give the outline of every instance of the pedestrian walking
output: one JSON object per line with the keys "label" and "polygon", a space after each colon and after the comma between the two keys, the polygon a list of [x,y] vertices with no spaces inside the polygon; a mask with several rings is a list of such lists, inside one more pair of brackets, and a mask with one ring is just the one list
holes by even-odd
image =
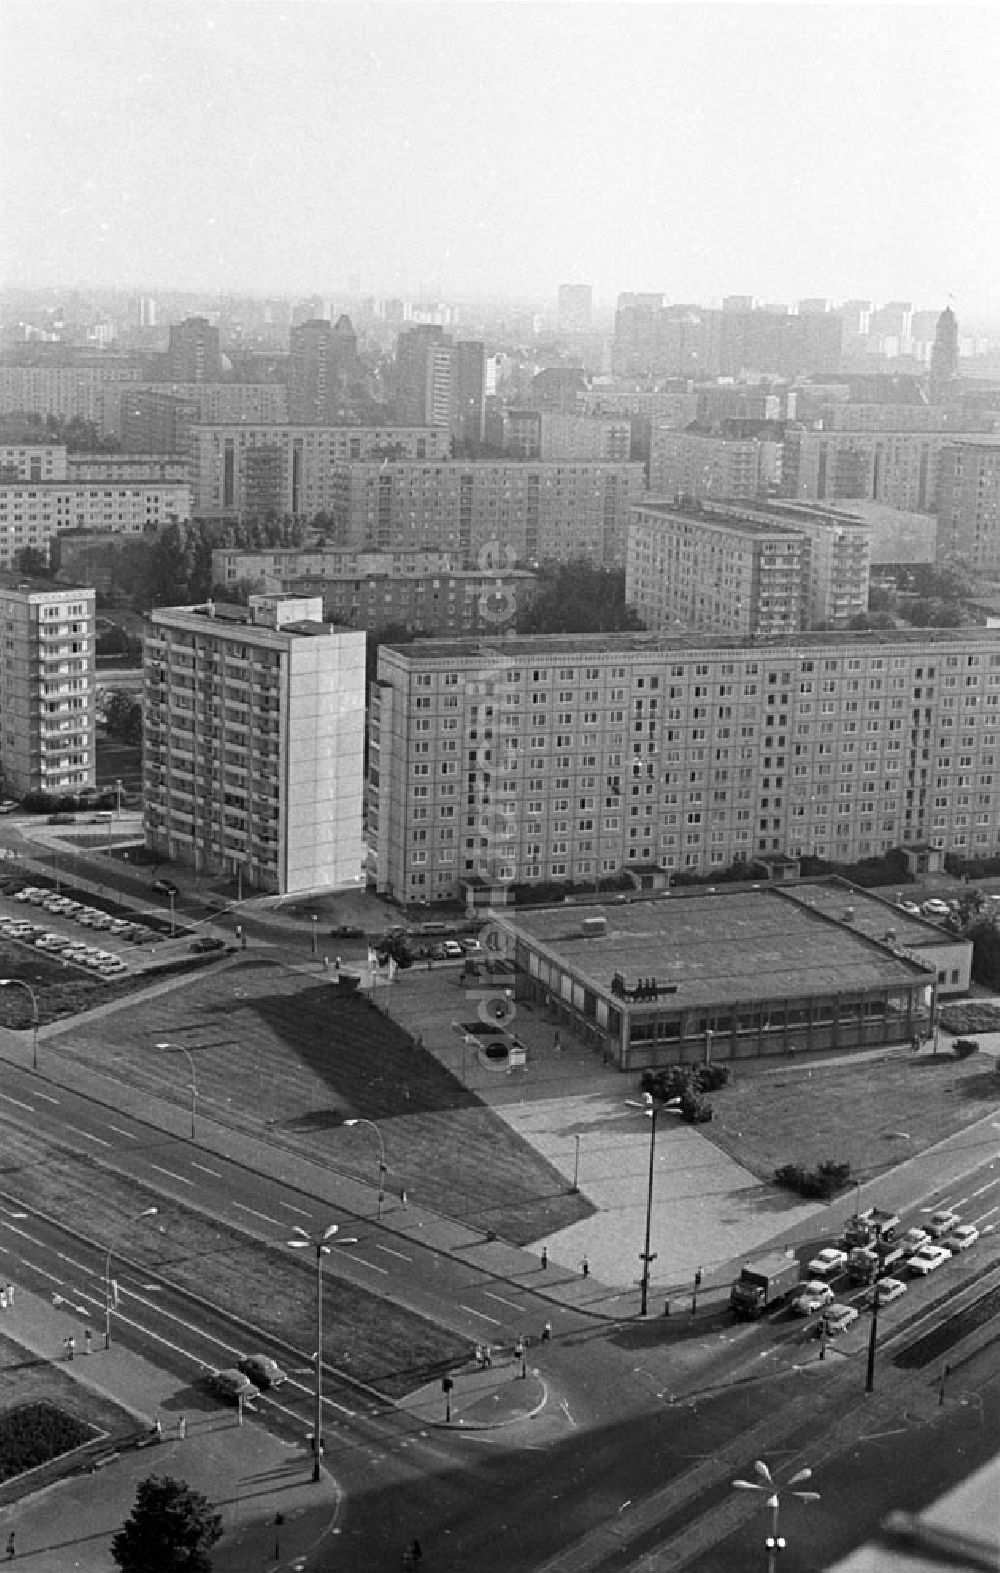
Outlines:
{"label": "pedestrian walking", "polygon": [[186,1417],[182,1415],[178,1420],[178,1439],[182,1441],[186,1438]]}
{"label": "pedestrian walking", "polygon": [[540,1261],[542,1270],[547,1269],[548,1265],[548,1257],[547,1246],[543,1245],[541,1249]]}
{"label": "pedestrian walking", "polygon": [[157,1416],[154,1422],[153,1429],[153,1433],[157,1441],[162,1441],[162,1423],[159,1417]]}
{"label": "pedestrian walking", "polygon": [[6,1292],[8,1305],[12,1308],[14,1301],[14,1284],[9,1282],[6,1285]]}
{"label": "pedestrian walking", "polygon": [[542,1331],[541,1338],[543,1342],[547,1342],[551,1340],[552,1327],[550,1321],[546,1321]]}
{"label": "pedestrian walking", "polygon": [[85,1354],[90,1355],[93,1351],[93,1334],[91,1329],[87,1328],[84,1335],[85,1343]]}
{"label": "pedestrian walking", "polygon": [[8,1537],[6,1545],[6,1555],[8,1560],[13,1560],[16,1556],[15,1531],[11,1530]]}
{"label": "pedestrian walking", "polygon": [[481,1345],[477,1344],[475,1347],[475,1359],[478,1368],[482,1368],[484,1360],[484,1353]]}
{"label": "pedestrian walking", "polygon": [[408,1202],[408,1196],[405,1188],[401,1188],[400,1193],[400,1200],[401,1206],[405,1208]]}
{"label": "pedestrian walking", "polygon": [[0,1289],[0,1309],[5,1310],[8,1308],[8,1301],[7,1294],[5,1289]]}
{"label": "pedestrian walking", "polygon": [[485,1368],[492,1368],[492,1346],[486,1345],[483,1351],[483,1362]]}
{"label": "pedestrian walking", "polygon": [[589,1261],[586,1255],[583,1258],[581,1266],[582,1272],[582,1276],[586,1279],[589,1275]]}
{"label": "pedestrian walking", "polygon": [[71,1361],[74,1359],[75,1353],[75,1339],[72,1335],[66,1338],[66,1349],[67,1359]]}

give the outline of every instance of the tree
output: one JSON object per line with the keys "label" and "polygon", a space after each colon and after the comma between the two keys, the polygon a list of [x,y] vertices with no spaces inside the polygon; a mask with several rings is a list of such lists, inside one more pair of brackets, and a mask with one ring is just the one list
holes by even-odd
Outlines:
{"label": "tree", "polygon": [[109,735],[129,746],[138,746],[142,740],[142,707],[132,694],[124,690],[110,690],[105,704],[104,717],[105,728]]}
{"label": "tree", "polygon": [[596,568],[583,560],[544,566],[540,573],[539,593],[516,622],[519,633],[598,632],[637,630],[643,627],[633,607],[625,605],[625,571]]}
{"label": "tree", "polygon": [[27,577],[37,578],[41,577],[48,578],[50,574],[50,566],[47,552],[38,549],[27,545],[15,554],[15,562],[16,572]]}
{"label": "tree", "polygon": [[133,1513],[113,1539],[111,1545],[112,1557],[122,1573],[211,1573],[210,1549],[223,1534],[222,1519],[207,1499],[184,1482],[168,1477],[150,1476],[138,1485]]}

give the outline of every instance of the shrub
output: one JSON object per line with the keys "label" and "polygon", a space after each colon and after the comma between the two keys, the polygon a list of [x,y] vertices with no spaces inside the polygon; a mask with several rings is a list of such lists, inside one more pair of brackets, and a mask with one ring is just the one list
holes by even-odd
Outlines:
{"label": "shrub", "polygon": [[850,1164],[827,1159],[810,1169],[798,1164],[786,1164],[774,1170],[774,1180],[778,1185],[811,1199],[829,1200],[847,1188],[850,1182]]}
{"label": "shrub", "polygon": [[714,1111],[711,1102],[692,1088],[688,1088],[681,1097],[680,1112],[682,1119],[691,1124],[709,1123],[712,1119]]}
{"label": "shrub", "polygon": [[640,1085],[643,1092],[648,1093],[658,1102],[714,1091],[728,1084],[731,1078],[730,1066],[721,1064],[674,1066],[662,1069],[647,1070],[642,1073]]}

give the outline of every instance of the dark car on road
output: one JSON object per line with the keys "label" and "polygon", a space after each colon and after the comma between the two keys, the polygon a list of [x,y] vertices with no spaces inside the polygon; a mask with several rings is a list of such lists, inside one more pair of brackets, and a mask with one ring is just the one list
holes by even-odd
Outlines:
{"label": "dark car on road", "polygon": [[215,1396],[235,1402],[242,1398],[245,1402],[257,1396],[258,1389],[247,1375],[239,1369],[228,1368],[223,1370],[210,1369],[205,1372],[205,1381],[208,1388]]}
{"label": "dark car on road", "polygon": [[286,1379],[286,1374],[274,1359],[261,1353],[256,1353],[239,1359],[239,1371],[247,1377],[256,1389],[263,1390],[280,1386]]}
{"label": "dark car on road", "polygon": [[180,894],[179,887],[172,881],[166,878],[157,878],[152,883],[150,888],[154,892],[159,894],[176,896]]}
{"label": "dark car on road", "polygon": [[195,953],[205,953],[218,951],[225,948],[225,941],[213,936],[201,936],[191,943],[190,950]]}

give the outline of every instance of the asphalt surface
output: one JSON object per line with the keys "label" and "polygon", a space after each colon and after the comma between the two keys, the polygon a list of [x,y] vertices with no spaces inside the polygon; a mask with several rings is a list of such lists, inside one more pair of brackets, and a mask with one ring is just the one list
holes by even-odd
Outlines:
{"label": "asphalt surface", "polygon": [[[580,1354],[572,1356],[566,1381],[566,1351],[580,1325],[613,1326],[638,1312],[637,1270],[649,1143],[641,1113],[624,1106],[619,1079],[563,1031],[556,1049],[550,1024],[524,1013],[517,1026],[541,1072],[533,1079],[498,1078],[478,1060],[463,1067],[471,1086],[570,1177],[574,1174],[598,1208],[591,1218],[548,1242],[549,1263],[412,1205],[396,1208],[385,1225],[398,1243],[415,1242],[447,1262],[461,1261],[521,1289],[504,1331],[521,1323],[529,1305],[536,1338],[542,1312],[554,1323],[552,1349],[532,1347],[522,1379],[510,1347],[485,1371],[473,1362],[453,1375],[451,1420],[440,1387],[424,1388],[403,1406],[414,1423],[451,1439],[454,1432],[496,1432],[519,1450],[543,1423],[555,1412],[562,1419],[575,1390],[600,1413],[599,1385]],[[341,1531],[339,1494],[330,1479],[313,1488],[309,1457],[251,1422],[240,1428],[225,1414],[154,1447],[194,1484],[206,1478],[227,1519],[227,1536],[214,1553],[217,1568],[294,1566],[299,1556],[319,1567]],[[712,1312],[725,1292],[737,1254],[729,1246],[735,1232],[744,1255],[748,1220],[754,1219],[757,1239],[810,1240],[830,1227],[826,1209],[791,1208],[785,1217],[759,1213],[751,1194],[741,1220],[723,1223],[720,1202],[742,1188],[730,1168],[714,1179],[709,1144],[696,1132],[675,1130],[696,1142],[682,1150],[671,1130],[670,1163],[656,1173],[656,1207],[673,1222],[667,1276],[656,1280],[653,1293],[677,1316],[687,1310],[688,1273],[705,1264],[706,1280],[696,1323],[705,1333],[682,1341],[673,1321],[670,1359],[663,1360],[661,1345],[644,1353],[632,1375],[670,1403],[683,1402],[683,1378],[693,1381],[714,1341],[717,1379],[746,1359],[745,1338],[735,1334],[720,1359]],[[148,1472],[153,1449],[143,1448],[91,1479],[85,1511],[63,1487],[2,1510],[0,1534],[16,1526],[19,1556],[42,1557],[33,1567],[110,1569],[107,1542],[128,1511],[136,1480]],[[319,1164],[263,1146],[250,1137],[205,1121],[198,1142],[240,1171],[249,1162],[272,1180],[325,1202],[372,1217],[373,1189],[325,1174]],[[871,1200],[910,1208],[947,1191],[973,1168],[987,1172],[996,1154],[996,1124],[988,1118],[879,1181]],[[463,1048],[449,1025],[463,986],[443,973],[413,974],[392,993],[389,1009],[454,1069]],[[181,1385],[124,1349],[90,1356],[82,1379],[101,1361],[100,1388],[150,1421],[150,1411],[176,1413]],[[21,1296],[3,1326],[12,1333],[23,1315],[41,1340],[38,1358],[51,1358],[77,1314]],[[388,1516],[379,1565],[394,1566],[405,1529],[419,1518],[418,1470]],[[451,1550],[440,1566],[463,1566],[475,1540],[457,1508]],[[84,1067],[60,1063],[59,1079],[107,1097],[99,1075]],[[0,1054],[26,1072],[26,1036],[3,1033]],[[183,1149],[184,1110],[166,1103],[155,1114]],[[95,1516],[79,1544],[57,1537],[56,1518],[76,1532],[82,1511]],[[858,1354],[844,1345],[823,1369],[822,1379]],[[743,1401],[732,1394],[699,1400],[729,1413]],[[684,1174],[687,1195],[661,1189],[673,1173]],[[119,1083],[114,1099],[125,1115],[133,1093]],[[149,1111],[149,1094],[136,1092],[134,1117]],[[664,1520],[650,1506],[650,1535],[662,1534]],[[574,1568],[587,1567],[576,1524]],[[485,1325],[473,1316],[463,1325],[482,1336]],[[279,935],[310,933],[281,923]],[[279,1528],[279,1557],[267,1531]],[[259,1211],[261,1191],[250,1187]],[[693,1212],[688,1237],[682,1223]]]}

